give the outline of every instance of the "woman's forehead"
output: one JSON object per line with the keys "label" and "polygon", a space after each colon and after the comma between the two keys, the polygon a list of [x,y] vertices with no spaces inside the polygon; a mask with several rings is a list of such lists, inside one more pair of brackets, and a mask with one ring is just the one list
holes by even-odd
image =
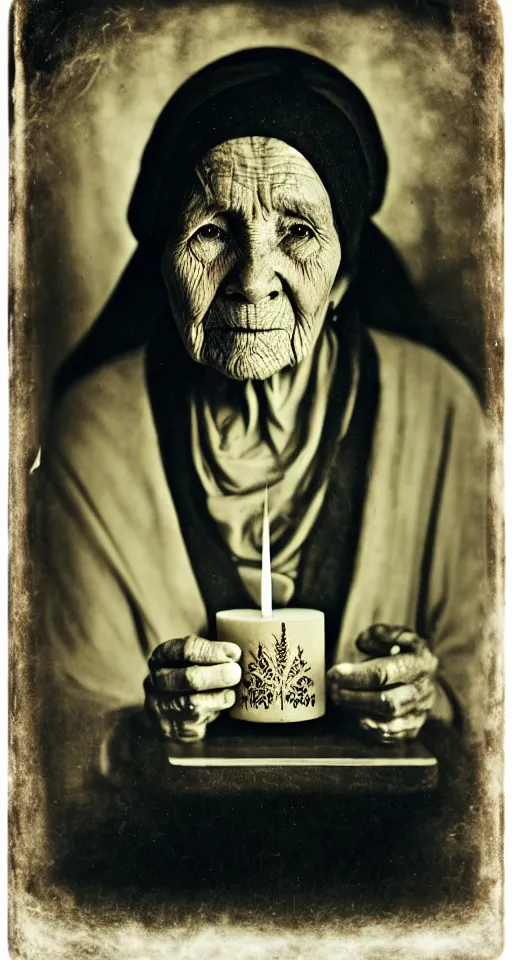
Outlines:
{"label": "woman's forehead", "polygon": [[281,196],[303,197],[322,206],[330,205],[328,194],[320,178],[313,167],[305,157],[291,145],[277,139],[260,137],[247,137],[228,141],[211,149],[196,166],[196,188],[207,202],[230,206],[240,193],[256,192],[261,196],[267,195],[275,199]]}

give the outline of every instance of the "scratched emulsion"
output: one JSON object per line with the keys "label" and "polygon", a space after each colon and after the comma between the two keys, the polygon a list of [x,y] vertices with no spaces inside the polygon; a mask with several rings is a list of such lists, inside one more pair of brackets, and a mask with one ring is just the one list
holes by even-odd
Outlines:
{"label": "scratched emulsion", "polygon": [[[246,958],[315,958],[490,957],[499,953],[500,872],[501,698],[500,612],[489,625],[482,693],[489,705],[484,774],[488,812],[482,853],[480,905],[467,918],[451,904],[411,919],[397,904],[386,916],[372,917],[354,905],[325,906],[298,937],[301,915],[259,917],[257,901],[242,919],[224,897],[215,904],[215,923],[197,895],[178,905],[153,903],[150,894],[128,913],[112,897],[87,908],[45,881],[45,841],[36,729],[38,687],[30,653],[38,638],[38,617],[28,516],[38,486],[27,477],[38,443],[37,411],[44,409],[54,368],[93,321],[134,247],[126,222],[126,211],[141,153],[157,114],[179,83],[208,61],[244,47],[277,44],[297,46],[333,61],[361,87],[375,109],[389,153],[391,173],[387,198],[377,221],[397,244],[463,366],[481,387],[485,380],[494,442],[490,449],[491,475],[490,570],[498,605],[501,547],[501,191],[501,38],[497,5],[490,0],[454,4],[452,29],[443,31],[428,14],[428,1],[414,3],[414,19],[370,1],[358,4],[176,3],[166,9],[139,3],[96,6],[94,15],[70,16],[68,32],[59,27],[59,48],[52,72],[33,69],[21,42],[30,2],[20,0],[14,9],[16,74],[15,96],[11,352],[12,390],[11,728],[13,788],[11,832],[14,862],[11,886],[13,956],[124,958],[182,957],[221,958],[237,951]],[[38,12],[50,7],[58,0],[39,0]]]}

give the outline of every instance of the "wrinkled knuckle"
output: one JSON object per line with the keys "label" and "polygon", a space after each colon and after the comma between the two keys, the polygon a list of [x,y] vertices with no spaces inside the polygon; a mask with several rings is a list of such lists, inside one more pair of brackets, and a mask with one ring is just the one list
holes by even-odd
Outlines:
{"label": "wrinkled knuckle", "polygon": [[388,712],[391,717],[399,716],[403,711],[402,704],[396,701],[391,697],[387,699]]}
{"label": "wrinkled knuckle", "polygon": [[170,655],[172,656],[176,654],[180,655],[182,654],[184,642],[182,638],[174,638],[169,640],[165,643],[160,646],[161,651],[165,653],[168,657]]}
{"label": "wrinkled knuckle", "polygon": [[194,662],[201,649],[202,640],[193,634],[189,634],[180,640],[179,644],[182,650],[182,655],[184,660]]}
{"label": "wrinkled knuckle", "polygon": [[202,693],[192,693],[186,696],[182,696],[180,699],[184,709],[198,711],[202,709],[204,701]]}
{"label": "wrinkled knuckle", "polygon": [[193,690],[200,690],[200,674],[196,665],[185,667],[182,675],[183,677],[183,687]]}
{"label": "wrinkled knuckle", "polygon": [[388,682],[388,671],[386,666],[382,664],[375,668],[375,677],[376,683],[380,686],[385,686]]}
{"label": "wrinkled knuckle", "polygon": [[166,674],[159,669],[155,669],[151,675],[151,683],[152,687],[155,692],[162,689],[166,690]]}
{"label": "wrinkled knuckle", "polygon": [[150,671],[154,671],[167,664],[169,660],[173,659],[176,647],[181,641],[172,639],[160,643],[153,651],[148,661],[148,664]]}

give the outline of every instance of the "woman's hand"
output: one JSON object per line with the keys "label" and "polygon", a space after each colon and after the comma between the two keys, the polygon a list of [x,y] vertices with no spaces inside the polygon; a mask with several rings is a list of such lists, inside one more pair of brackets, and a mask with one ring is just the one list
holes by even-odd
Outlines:
{"label": "woman's hand", "polygon": [[192,635],[185,638],[166,641],[155,648],[148,662],[149,674],[144,683],[146,711],[166,737],[182,741],[198,740],[204,738],[207,724],[216,718],[221,710],[230,708],[234,705],[236,697],[233,688],[241,680],[241,669],[237,662],[241,656],[241,650],[236,644],[225,642],[214,642]]}
{"label": "woman's hand", "polygon": [[436,683],[435,678],[438,662],[425,641],[408,629],[378,624],[363,632],[356,640],[357,648],[372,658],[360,663],[340,663],[331,668],[327,675],[330,695],[333,702],[354,715],[360,728],[382,742],[390,742],[416,737],[428,716],[436,698]]}

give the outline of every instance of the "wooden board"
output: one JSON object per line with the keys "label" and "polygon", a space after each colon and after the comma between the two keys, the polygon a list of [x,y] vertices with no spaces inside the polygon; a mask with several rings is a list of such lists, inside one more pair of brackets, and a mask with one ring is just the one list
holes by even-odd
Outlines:
{"label": "wooden board", "polygon": [[229,793],[244,790],[333,790],[339,792],[359,790],[389,792],[432,789],[437,784],[437,761],[420,742],[381,745],[368,743],[324,723],[293,726],[289,731],[281,725],[277,728],[234,722],[228,729],[212,727],[204,741],[190,744],[168,743],[166,747],[168,760],[172,768],[173,783],[179,788],[200,792],[213,789]]}

